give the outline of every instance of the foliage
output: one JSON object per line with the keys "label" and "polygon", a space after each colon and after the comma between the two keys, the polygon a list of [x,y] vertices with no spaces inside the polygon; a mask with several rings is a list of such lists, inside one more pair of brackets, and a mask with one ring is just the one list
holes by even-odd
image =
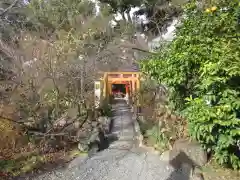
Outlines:
{"label": "foliage", "polygon": [[161,34],[166,30],[166,28],[172,20],[173,18],[177,18],[181,13],[182,11],[180,4],[184,3],[187,0],[170,0],[172,1],[166,0],[146,0],[148,1],[143,1],[143,4],[138,11],[135,12],[135,16],[144,15],[147,17],[148,21],[149,22],[145,23],[143,29],[148,29],[143,31],[148,34],[150,35],[152,34],[157,36]]}
{"label": "foliage", "polygon": [[157,127],[159,126],[153,126],[152,129],[150,129],[146,131],[146,135],[149,139],[149,141],[153,143],[155,147],[155,149],[157,145],[157,149],[161,150],[162,151],[167,150],[168,148],[168,143],[169,137],[165,136],[167,135],[161,132],[161,130]]}
{"label": "foliage", "polygon": [[[24,140],[23,142],[24,137],[23,133],[19,127],[14,126],[14,125],[12,122],[5,119],[0,118],[0,144],[1,142],[0,151],[0,159],[3,158],[8,158],[12,156],[15,152],[19,151],[19,149],[23,144],[24,146]],[[8,150],[11,149],[11,151]]]}
{"label": "foliage", "polygon": [[[62,29],[69,30],[78,23],[80,23],[77,25],[81,25],[84,20],[95,13],[94,10],[95,10],[94,5],[91,1],[79,0],[52,0],[48,1],[38,0],[32,0],[29,5],[30,9],[30,12],[34,13],[33,14],[32,16],[29,15],[30,18],[34,20],[36,25],[38,24],[40,28],[42,27],[46,29],[47,30],[54,31],[57,29]],[[55,12],[54,14],[51,12]]]}
{"label": "foliage", "polygon": [[[124,0],[100,0],[104,6],[104,4],[106,4],[108,8],[108,12],[116,13],[120,13],[124,22],[133,23],[138,30],[145,33],[149,36],[151,35],[156,36],[162,33],[163,29],[165,31],[168,24],[174,17],[178,17],[181,12],[181,9],[179,5],[183,3],[187,0],[170,0],[172,1],[166,0],[130,0],[132,1]],[[147,17],[148,21],[149,22],[139,23],[137,19],[140,15],[144,15]],[[131,8],[135,8],[136,7],[139,9],[134,12],[133,16],[130,15]]]}
{"label": "foliage", "polygon": [[[15,32],[20,30],[27,26],[30,27],[31,25],[31,23],[27,20],[25,12],[23,11],[24,7],[23,2],[19,0],[20,1],[10,0],[2,0],[0,3],[0,38],[6,41],[12,40],[15,35]],[[9,10],[7,8],[11,6],[13,6],[13,8]]]}
{"label": "foliage", "polygon": [[126,0],[100,0],[100,2],[108,4],[111,8],[112,12],[115,13],[119,12],[122,13],[126,11],[130,11],[131,7],[133,7],[140,6],[142,2],[142,0],[134,0],[130,1]]}
{"label": "foliage", "polygon": [[33,153],[25,157],[21,157],[17,159],[13,160],[4,160],[0,162],[0,165],[2,173],[6,174],[6,176],[9,175],[16,176],[20,174],[21,173],[25,173],[33,170],[34,169],[39,167],[43,165],[44,161],[43,157],[35,153]]}
{"label": "foliage", "polygon": [[[69,144],[73,141],[72,134],[77,134],[76,129],[83,132],[83,123],[91,117],[85,117],[87,110],[92,109],[93,103],[93,83],[99,70],[108,71],[117,69],[124,63],[131,61],[136,57],[134,51],[130,48],[123,48],[119,44],[136,43],[134,24],[119,21],[113,28],[110,22],[114,16],[113,12],[119,11],[123,14],[126,10],[129,16],[130,7],[138,6],[140,1],[120,1],[115,10],[105,4],[100,4],[100,6],[105,8],[103,13],[96,14],[95,2],[84,0],[34,0],[28,1],[24,0],[4,0],[0,2],[0,43],[1,77],[0,81],[1,85],[1,103],[0,116],[8,117],[12,124],[19,124],[23,126],[26,133],[21,131],[24,135],[21,136],[11,128],[7,127],[6,123],[1,121],[1,134],[3,138],[2,142],[7,141],[4,153],[10,149],[14,149],[14,145],[15,141],[21,141],[23,137],[27,134],[27,141],[36,143],[35,146],[43,144],[47,146],[39,147],[40,151],[57,150],[61,148],[67,148]],[[103,104],[103,114],[111,117],[111,109],[109,104]],[[11,114],[4,111],[4,107],[11,107]],[[3,102],[2,94],[5,98]],[[8,158],[8,154],[3,156]],[[13,150],[9,152],[14,154]]]}
{"label": "foliage", "polygon": [[165,150],[169,149],[172,144],[176,139],[183,138],[187,137],[186,130],[186,120],[182,118],[177,116],[172,112],[170,110],[167,106],[167,99],[166,95],[167,95],[166,89],[163,85],[158,85],[156,80],[150,80],[149,77],[146,77],[146,80],[141,83],[140,95],[138,96],[142,98],[141,103],[142,111],[140,116],[138,119],[139,125],[140,123],[140,128],[148,145],[153,146],[159,151],[162,152]]}
{"label": "foliage", "polygon": [[[119,67],[118,63],[122,63],[122,59],[113,57],[121,57],[122,51],[118,45],[124,33],[123,28],[119,27],[115,29],[110,26],[111,14],[101,15],[96,15],[94,2],[82,0],[63,0],[59,1],[53,0],[48,1],[38,0],[32,0],[30,3],[19,6],[15,5],[10,9],[12,1],[1,7],[4,7],[0,11],[9,8],[6,17],[17,10],[23,14],[33,24],[35,28],[27,28],[25,22],[19,22],[24,28],[12,32],[16,38],[16,42],[11,41],[6,42],[4,38],[0,36],[0,52],[1,58],[4,62],[4,66],[1,66],[1,84],[0,93],[6,97],[4,103],[1,96],[1,103],[0,116],[7,117],[14,123],[23,125],[30,139],[36,142],[47,143],[45,136],[49,137],[48,134],[58,137],[56,141],[72,142],[69,137],[69,133],[74,134],[76,130],[83,131],[82,125],[88,118],[92,120],[91,117],[86,117],[87,111],[93,107],[94,97],[94,81],[98,72],[102,67],[106,67],[110,69],[114,66]],[[103,108],[104,115],[111,116],[111,109],[107,103]],[[4,108],[11,106],[11,113],[5,113]],[[3,128],[3,134],[8,135],[8,130]],[[5,76],[8,72],[12,76]],[[5,148],[6,152],[10,148]],[[63,140],[64,136],[68,137]],[[70,132],[65,133],[69,129]],[[5,32],[2,33],[7,36]],[[13,25],[12,29],[15,30]]]}
{"label": "foliage", "polygon": [[109,104],[107,100],[103,100],[100,105],[99,109],[101,113],[101,116],[105,116],[110,117],[112,116],[112,108],[110,104]]}
{"label": "foliage", "polygon": [[169,149],[174,141],[180,138],[185,138],[187,137],[186,128],[187,128],[186,124],[186,120],[175,115],[171,112],[164,106],[155,105],[154,114],[152,118],[152,121],[151,119],[143,120],[139,120],[139,123],[142,131],[148,143],[152,145],[157,146],[156,148],[160,151],[163,151]]}
{"label": "foliage", "polygon": [[240,138],[240,122],[239,118],[240,106],[240,53],[240,30],[239,17],[240,5],[238,0],[230,1],[226,0],[214,1],[209,4],[204,4],[204,6],[198,6],[195,2],[189,3],[185,6],[184,16],[181,23],[176,32],[176,37],[171,44],[157,55],[152,57],[149,62],[142,63],[142,69],[160,82],[167,85],[170,91],[170,99],[172,104],[172,108],[181,113],[189,120],[189,131],[191,136],[199,141],[210,152],[212,152],[214,157],[219,164],[230,166],[236,169],[240,168],[240,161],[239,156],[240,150],[238,141]]}
{"label": "foliage", "polygon": [[73,159],[74,158],[80,156],[85,156],[86,154],[82,152],[80,152],[77,148],[73,148],[66,152],[62,151],[54,153],[48,153],[42,154],[35,150],[31,152],[22,152],[15,157],[11,159],[5,160],[1,160],[0,163],[0,171],[1,177],[5,176],[10,178],[11,177],[17,176],[28,173],[33,173],[34,170],[38,170],[36,173],[40,171],[43,171],[53,169],[57,167],[59,162],[62,163],[66,163]]}

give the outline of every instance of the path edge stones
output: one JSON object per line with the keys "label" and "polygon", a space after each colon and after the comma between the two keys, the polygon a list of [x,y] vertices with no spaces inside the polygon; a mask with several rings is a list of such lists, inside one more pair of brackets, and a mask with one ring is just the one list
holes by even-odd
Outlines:
{"label": "path edge stones", "polygon": [[133,126],[134,130],[135,138],[137,146],[142,147],[143,147],[143,136],[141,132],[139,123],[138,122],[137,115],[134,113],[133,112],[132,118],[133,122]]}

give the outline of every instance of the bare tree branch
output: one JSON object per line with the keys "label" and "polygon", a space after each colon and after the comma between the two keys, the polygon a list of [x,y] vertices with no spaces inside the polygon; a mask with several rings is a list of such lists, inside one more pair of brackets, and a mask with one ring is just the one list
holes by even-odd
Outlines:
{"label": "bare tree branch", "polygon": [[131,49],[143,52],[151,54],[157,54],[157,53],[149,51],[142,49],[134,47],[131,48]]}
{"label": "bare tree branch", "polygon": [[8,12],[10,10],[17,4],[19,0],[15,0],[13,3],[2,12],[1,11],[0,16],[2,16]]}

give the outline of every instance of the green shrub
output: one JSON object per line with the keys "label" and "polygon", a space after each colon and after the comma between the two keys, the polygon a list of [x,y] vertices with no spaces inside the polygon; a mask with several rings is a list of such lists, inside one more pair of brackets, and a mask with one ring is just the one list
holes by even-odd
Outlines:
{"label": "green shrub", "polygon": [[169,138],[163,131],[162,133],[158,126],[153,126],[152,128],[146,131],[146,135],[151,144],[153,144],[158,150],[163,152],[164,151],[168,149],[169,148],[168,144],[169,140]]}
{"label": "green shrub", "polygon": [[158,55],[152,57],[150,61],[142,63],[142,70],[150,75],[162,83],[168,86],[170,93],[170,99],[172,108],[181,113],[188,119],[190,135],[201,143],[212,154],[219,164],[230,166],[236,169],[240,169],[240,151],[237,142],[240,138],[240,36],[240,7],[239,0],[218,0],[200,7],[195,1],[187,4],[184,12],[185,16],[182,20],[181,25],[177,28],[176,37],[165,49],[160,51]]}

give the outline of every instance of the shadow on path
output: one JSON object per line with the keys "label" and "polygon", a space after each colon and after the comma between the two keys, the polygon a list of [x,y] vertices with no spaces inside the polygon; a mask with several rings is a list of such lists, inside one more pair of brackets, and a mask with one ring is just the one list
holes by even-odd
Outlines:
{"label": "shadow on path", "polygon": [[[198,173],[195,173],[194,170],[197,166],[198,167],[200,166],[198,165],[186,155],[186,153],[182,151],[180,151],[177,156],[176,156],[170,161],[170,165],[174,168],[174,171],[172,172],[167,180],[204,180],[202,174]],[[171,154],[170,155],[171,157]]]}

